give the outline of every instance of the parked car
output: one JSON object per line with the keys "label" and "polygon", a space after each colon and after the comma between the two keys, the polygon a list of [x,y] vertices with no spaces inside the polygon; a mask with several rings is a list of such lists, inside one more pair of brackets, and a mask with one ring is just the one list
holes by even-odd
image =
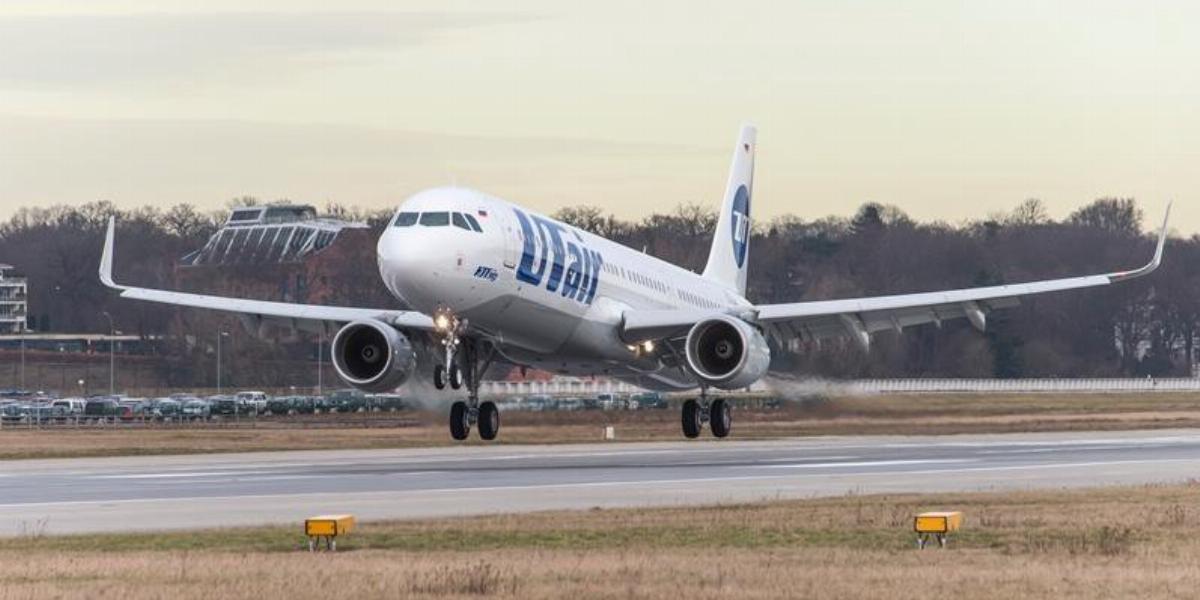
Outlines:
{"label": "parked car", "polygon": [[64,415],[83,415],[87,401],[81,398],[68,398],[53,401],[51,406],[60,407]]}
{"label": "parked car", "polygon": [[200,420],[210,418],[211,414],[211,408],[210,403],[206,400],[197,398],[184,403],[181,408],[181,417],[190,420]]}
{"label": "parked car", "polygon": [[363,392],[353,389],[342,389],[334,392],[330,395],[329,400],[330,409],[335,411],[344,413],[353,412],[364,410],[366,405],[366,396]]}
{"label": "parked car", "polygon": [[129,399],[118,402],[118,417],[124,420],[129,420],[152,416],[150,408],[151,404],[149,401],[141,399]]}
{"label": "parked car", "polygon": [[86,418],[95,420],[112,418],[118,415],[118,401],[108,398],[94,398],[88,400],[85,405],[84,414]]}
{"label": "parked car", "polygon": [[235,398],[227,396],[213,396],[208,398],[211,416],[234,416],[237,414],[238,406]]}
{"label": "parked car", "polygon": [[556,409],[560,411],[576,411],[583,410],[584,404],[582,399],[578,398],[561,398],[556,403]]}
{"label": "parked car", "polygon": [[9,402],[0,407],[0,419],[6,422],[18,422],[23,421],[28,411],[28,405],[17,402]]}
{"label": "parked car", "polygon": [[611,393],[602,393],[597,395],[597,402],[602,410],[622,410],[626,408],[627,404],[624,398],[617,394]]}
{"label": "parked car", "polygon": [[664,395],[658,392],[644,392],[635,394],[630,397],[630,409],[664,409],[668,408],[668,404]]}
{"label": "parked car", "polygon": [[555,406],[554,400],[549,395],[536,395],[527,397],[522,401],[529,411],[539,412],[549,410],[553,410]]}
{"label": "parked car", "polygon": [[365,404],[367,411],[378,412],[380,411],[393,412],[404,409],[404,403],[402,397],[396,394],[375,394],[366,396]]}
{"label": "parked car", "polygon": [[183,402],[172,398],[164,398],[155,400],[151,409],[151,413],[154,417],[166,420],[179,418],[181,414]]}
{"label": "parked car", "polygon": [[235,397],[239,413],[244,414],[261,414],[266,412],[267,405],[269,398],[264,392],[258,391],[240,391]]}
{"label": "parked car", "polygon": [[270,399],[267,403],[266,408],[266,412],[273,415],[284,415],[293,414],[293,396],[277,396]]}
{"label": "parked car", "polygon": [[313,396],[294,396],[291,403],[294,414],[313,414],[315,410],[318,398]]}
{"label": "parked car", "polygon": [[497,407],[500,412],[517,411],[526,409],[522,404],[521,398],[517,397],[511,397],[504,400],[497,402]]}

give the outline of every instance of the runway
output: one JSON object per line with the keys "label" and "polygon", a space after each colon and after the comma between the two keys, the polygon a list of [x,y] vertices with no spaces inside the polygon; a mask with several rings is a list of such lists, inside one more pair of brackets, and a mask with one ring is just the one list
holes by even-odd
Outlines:
{"label": "runway", "polygon": [[1200,430],[1157,430],[1153,431],[940,436],[932,438],[884,437],[839,437],[762,441],[713,441],[545,446],[477,446],[400,450],[364,450],[42,460],[0,462],[0,535],[176,529],[301,522],[307,515],[349,511],[364,520],[393,519],[600,507],[636,507],[811,497],[859,493],[965,491],[1029,488],[1075,487],[1181,481],[1200,476]]}

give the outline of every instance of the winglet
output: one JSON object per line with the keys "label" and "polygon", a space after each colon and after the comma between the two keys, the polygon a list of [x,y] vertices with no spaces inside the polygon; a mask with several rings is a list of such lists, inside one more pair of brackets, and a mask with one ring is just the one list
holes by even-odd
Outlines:
{"label": "winglet", "polygon": [[1162,226],[1160,230],[1154,255],[1150,262],[1144,266],[1135,270],[1111,274],[1108,276],[1110,281],[1114,283],[1147,275],[1151,273],[1160,266],[1164,252],[1165,243],[1167,238],[1169,217],[1172,203],[1168,202],[1165,212]]}
{"label": "winglet", "polygon": [[115,217],[110,215],[106,233],[105,241],[99,265],[99,277],[102,283],[109,288],[118,289],[124,289],[124,286],[120,286],[115,283],[112,276],[113,260],[113,251],[115,232]]}

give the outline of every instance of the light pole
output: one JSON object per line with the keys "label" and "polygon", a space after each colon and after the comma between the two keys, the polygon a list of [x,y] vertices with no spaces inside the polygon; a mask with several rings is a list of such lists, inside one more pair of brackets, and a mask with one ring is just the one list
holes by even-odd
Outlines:
{"label": "light pole", "polygon": [[25,365],[25,356],[26,338],[27,332],[23,332],[21,337],[20,354],[20,386],[22,390],[26,390]]}
{"label": "light pole", "polygon": [[115,334],[115,327],[113,319],[109,312],[105,311],[102,314],[108,319],[110,327],[109,347],[110,361],[110,396],[115,396],[115,344],[114,340]]}
{"label": "light pole", "polygon": [[219,330],[217,338],[217,361],[216,376],[217,396],[221,395],[222,391],[222,378],[221,359],[222,337],[228,337],[228,332],[220,331]]}
{"label": "light pole", "polygon": [[320,396],[322,392],[323,376],[322,372],[323,368],[323,338],[324,328],[318,333],[318,341],[317,350],[318,354],[317,381],[317,390],[316,395]]}

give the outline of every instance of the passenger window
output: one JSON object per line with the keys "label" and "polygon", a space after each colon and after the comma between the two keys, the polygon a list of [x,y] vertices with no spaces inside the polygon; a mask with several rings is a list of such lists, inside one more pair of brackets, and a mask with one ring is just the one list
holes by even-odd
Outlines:
{"label": "passenger window", "polygon": [[448,226],[450,218],[448,212],[428,212],[421,214],[419,221],[421,225],[431,227]]}
{"label": "passenger window", "polygon": [[474,231],[478,232],[482,232],[482,229],[479,223],[474,216],[468,213],[464,213],[463,215]]}
{"label": "passenger window", "polygon": [[456,213],[452,213],[452,219],[455,226],[465,230],[471,231],[471,228],[468,224],[462,213],[454,212]]}
{"label": "passenger window", "polygon": [[397,216],[394,222],[394,227],[406,227],[411,226],[417,222],[420,213],[412,212],[400,212]]}

